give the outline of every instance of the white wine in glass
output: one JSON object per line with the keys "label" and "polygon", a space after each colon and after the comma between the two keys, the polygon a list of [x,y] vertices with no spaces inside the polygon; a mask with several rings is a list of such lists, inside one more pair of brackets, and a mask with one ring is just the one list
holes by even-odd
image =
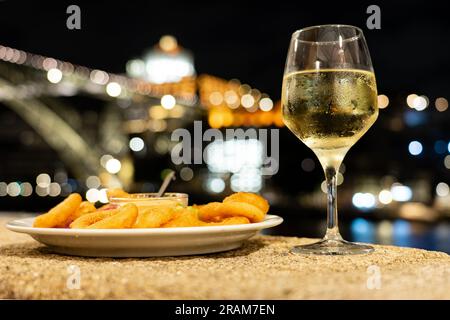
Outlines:
{"label": "white wine in glass", "polygon": [[327,184],[327,230],[324,239],[319,242],[308,245],[295,247],[292,251],[296,253],[331,254],[354,254],[371,252],[373,248],[366,245],[347,242],[340,236],[337,222],[336,183],[336,174],[347,152],[374,123],[378,115],[376,83],[368,50],[361,30],[355,27],[343,25],[324,25],[299,30],[293,34],[287,60],[282,92],[283,119],[287,127],[316,154],[324,170]]}

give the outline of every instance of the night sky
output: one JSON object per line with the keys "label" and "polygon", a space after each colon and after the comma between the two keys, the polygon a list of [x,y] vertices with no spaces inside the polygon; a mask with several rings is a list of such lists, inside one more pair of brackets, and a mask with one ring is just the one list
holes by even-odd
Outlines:
{"label": "night sky", "polygon": [[[179,2],[167,1],[101,1],[79,2],[2,0],[0,4],[0,44],[69,61],[94,68],[120,73],[124,72],[126,61],[145,52],[164,34],[171,34],[177,37],[180,44],[193,52],[197,73],[207,73],[228,79],[237,78],[276,98],[280,96],[281,82],[285,59],[291,33],[297,29],[311,25],[335,23],[350,24],[363,28],[366,36],[377,76],[379,91],[388,95],[415,92],[432,96],[447,95],[450,82],[448,72],[450,68],[449,43],[450,22],[444,1],[402,1],[376,2],[381,8],[381,30],[368,30],[366,26],[366,8],[374,1],[336,1],[328,3],[321,1],[276,1],[266,2],[222,1]],[[82,14],[82,30],[67,30],[66,25],[68,4],[79,4]]]}

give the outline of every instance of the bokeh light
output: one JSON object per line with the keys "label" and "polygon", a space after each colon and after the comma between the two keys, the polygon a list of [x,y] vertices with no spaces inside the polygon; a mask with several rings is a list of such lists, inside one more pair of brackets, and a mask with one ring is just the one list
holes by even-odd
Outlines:
{"label": "bokeh light", "polygon": [[176,99],[171,95],[164,95],[161,99],[161,103],[162,107],[169,110],[174,108],[176,104]]}
{"label": "bokeh light", "polygon": [[138,137],[133,137],[129,142],[129,146],[132,151],[138,152],[143,150],[145,146],[145,144],[142,138]]}
{"label": "bokeh light", "polygon": [[108,172],[114,174],[118,173],[121,169],[121,163],[118,159],[112,158],[113,159],[109,159],[106,163],[106,165],[105,167]]}
{"label": "bokeh light", "polygon": [[7,194],[12,197],[16,197],[20,195],[21,191],[21,189],[19,183],[15,182],[12,182],[7,185]]}
{"label": "bokeh light", "polygon": [[88,188],[98,188],[101,184],[100,178],[97,176],[88,176],[90,177],[86,178],[86,182],[85,183]]}
{"label": "bokeh light", "polygon": [[378,95],[378,106],[381,110],[382,109],[386,108],[389,104],[389,98],[385,95],[381,94],[383,95]]}
{"label": "bokeh light", "polygon": [[411,108],[414,108],[414,101],[417,96],[416,94],[410,94],[409,96],[408,94],[406,101],[407,101],[407,105]]}
{"label": "bokeh light", "polygon": [[191,168],[187,167],[183,167],[180,171],[180,175],[181,179],[185,181],[189,181],[193,178],[194,174],[193,170]]}
{"label": "bokeh light", "polygon": [[417,111],[421,111],[426,109],[428,105],[428,101],[426,97],[424,96],[417,96],[419,97],[415,97],[413,101],[413,108],[417,110]]}
{"label": "bokeh light", "polygon": [[268,111],[272,110],[273,106],[273,102],[270,98],[266,97],[266,98],[261,99],[259,103],[259,106],[262,111]]}
{"label": "bokeh light", "polygon": [[376,206],[376,199],[374,195],[370,193],[355,193],[352,198],[352,202],[354,206],[360,209],[370,209]]}
{"label": "bokeh light", "polygon": [[411,141],[408,146],[408,150],[411,155],[416,155],[414,156],[421,154],[423,150],[423,147],[421,143],[417,141]]}
{"label": "bokeh light", "polygon": [[440,97],[435,100],[435,106],[436,108],[439,112],[443,112],[447,110],[448,108],[448,100],[443,97]]}
{"label": "bokeh light", "polygon": [[379,201],[383,204],[387,204],[391,203],[393,199],[392,196],[391,192],[388,190],[381,190],[378,196]]}
{"label": "bokeh light", "polygon": [[63,76],[62,72],[59,69],[53,68],[49,70],[48,69],[47,76],[48,81],[55,84],[60,82],[61,81]]}
{"label": "bokeh light", "polygon": [[106,87],[106,92],[109,96],[113,97],[117,97],[121,94],[122,90],[122,87],[116,82],[110,82]]}
{"label": "bokeh light", "polygon": [[92,203],[97,203],[95,202],[99,201],[100,194],[98,189],[92,188],[86,192],[86,197],[87,201],[91,202]]}
{"label": "bokeh light", "polygon": [[445,197],[449,195],[450,191],[449,186],[448,184],[444,182],[441,182],[437,184],[436,189],[436,194],[440,197]]}
{"label": "bokeh light", "polygon": [[51,182],[51,179],[49,175],[45,173],[40,173],[36,178],[36,184],[40,187],[45,188],[49,186]]}

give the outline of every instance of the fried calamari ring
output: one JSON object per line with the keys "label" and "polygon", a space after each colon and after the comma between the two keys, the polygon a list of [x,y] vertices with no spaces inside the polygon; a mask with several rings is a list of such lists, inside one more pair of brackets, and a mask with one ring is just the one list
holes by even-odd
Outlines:
{"label": "fried calamari ring", "polygon": [[228,225],[245,224],[249,224],[250,222],[250,220],[246,217],[236,216],[238,217],[232,217],[226,218],[220,221],[216,222],[205,222],[204,226],[213,226]]}
{"label": "fried calamari ring", "polygon": [[219,221],[211,222],[206,222],[199,219],[197,210],[191,207],[185,209],[181,212],[178,213],[177,217],[172,220],[161,227],[167,228],[180,227],[190,227],[213,226],[234,225],[239,224],[246,224],[251,223],[249,219],[245,217],[231,217],[225,218]]}
{"label": "fried calamari ring", "polygon": [[67,228],[73,221],[77,219],[83,215],[96,211],[96,208],[91,202],[87,201],[83,201],[75,211],[68,218],[64,225]]}
{"label": "fried calamari ring", "polygon": [[132,228],[136,220],[138,214],[138,210],[135,204],[126,204],[118,209],[117,213],[113,215],[88,226],[87,229],[115,229]]}
{"label": "fried calamari ring", "polygon": [[130,196],[131,195],[123,190],[124,189],[118,188],[111,188],[113,189],[109,189],[105,192],[107,192],[107,197],[110,201],[111,198],[129,198]]}
{"label": "fried calamari ring", "polygon": [[217,220],[217,221],[221,220],[221,215],[222,203],[220,202],[210,202],[210,203],[202,205],[194,205],[194,209],[195,207],[198,211],[198,213],[199,219],[200,219],[204,221],[212,221]]}
{"label": "fried calamari ring", "polygon": [[199,210],[199,218],[204,221],[219,221],[225,218],[230,217],[244,217],[248,218],[252,222],[259,222],[263,220],[266,214],[260,209],[254,205],[248,203],[240,202],[229,201],[224,203],[213,202],[203,206]]}
{"label": "fried calamari ring", "polygon": [[188,208],[183,208],[176,210],[176,216],[170,221],[162,226],[163,228],[186,227],[192,227],[201,226],[205,225],[205,222],[200,220],[198,216],[198,210],[192,207],[186,207]]}
{"label": "fried calamari ring", "polygon": [[223,200],[223,203],[232,202],[242,202],[246,203],[251,204],[257,207],[266,214],[268,212],[269,208],[269,204],[267,200],[257,194],[244,192],[239,192],[231,195],[227,197]]}
{"label": "fried calamari ring", "polygon": [[160,227],[176,217],[176,209],[172,206],[149,206],[147,207],[138,207],[139,212],[135,223],[132,228],[156,228]]}
{"label": "fried calamari ring", "polygon": [[77,193],[73,193],[68,197],[56,206],[49,211],[49,212],[39,216],[36,218],[33,224],[33,227],[42,228],[51,228],[66,227],[68,218],[77,210],[80,205],[82,200],[81,196]]}
{"label": "fried calamari ring", "polygon": [[95,211],[91,213],[86,214],[80,217],[71,223],[69,227],[73,229],[86,228],[91,225],[106,218],[110,217],[118,213],[118,209],[111,209],[113,210],[109,210]]}

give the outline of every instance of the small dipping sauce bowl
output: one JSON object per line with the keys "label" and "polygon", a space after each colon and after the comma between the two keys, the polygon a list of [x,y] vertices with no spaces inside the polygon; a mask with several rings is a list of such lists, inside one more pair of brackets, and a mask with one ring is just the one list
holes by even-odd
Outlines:
{"label": "small dipping sauce bowl", "polygon": [[114,206],[122,206],[126,204],[132,203],[139,207],[160,206],[174,206],[179,205],[188,206],[188,194],[182,193],[166,193],[160,197],[157,196],[157,193],[133,193],[126,197],[112,197],[110,200],[110,204]]}

